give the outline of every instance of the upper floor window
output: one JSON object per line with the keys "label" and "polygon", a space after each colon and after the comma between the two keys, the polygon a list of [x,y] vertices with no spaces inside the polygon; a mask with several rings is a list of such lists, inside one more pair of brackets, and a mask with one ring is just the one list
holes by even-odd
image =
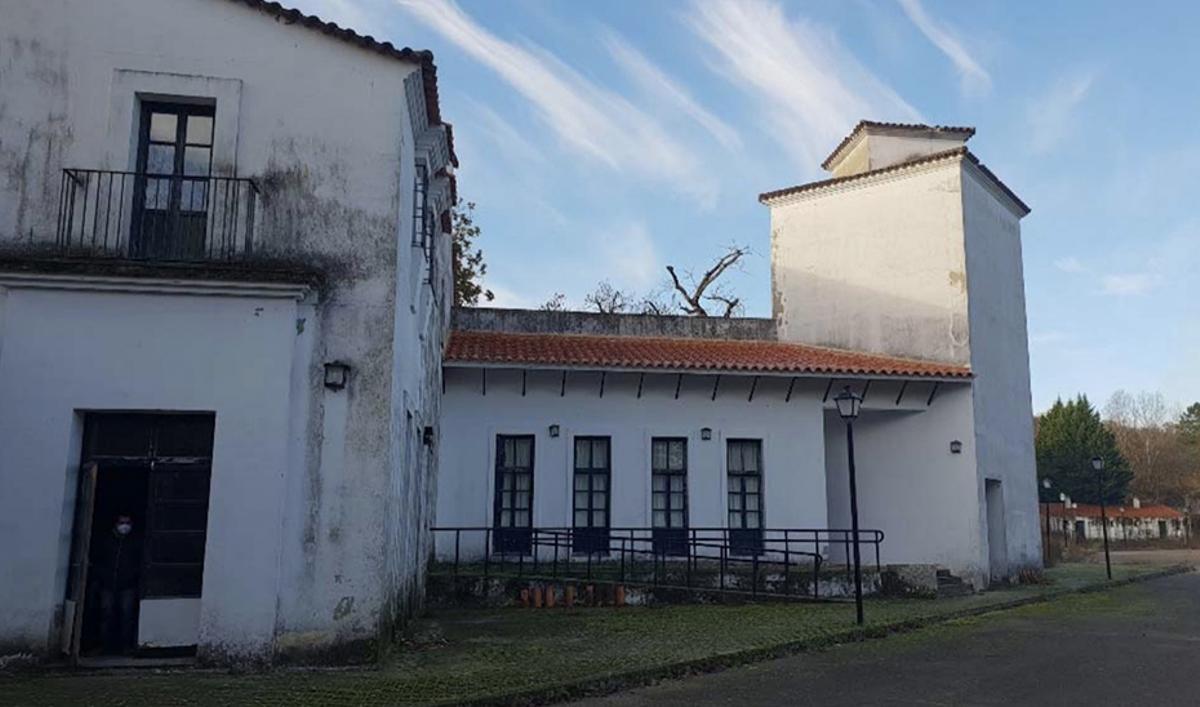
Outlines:
{"label": "upper floor window", "polygon": [[133,257],[188,259],[204,253],[208,227],[209,195],[213,144],[214,107],[209,104],[146,102],[142,104],[134,198],[135,210],[130,238],[130,252]]}

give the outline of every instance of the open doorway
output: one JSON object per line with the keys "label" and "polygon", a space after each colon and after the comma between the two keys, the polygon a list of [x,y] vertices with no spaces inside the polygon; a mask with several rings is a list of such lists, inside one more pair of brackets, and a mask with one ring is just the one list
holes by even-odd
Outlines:
{"label": "open doorway", "polygon": [[1006,521],[1002,482],[995,479],[985,479],[985,495],[989,564],[990,578],[992,582],[1006,583],[1008,576]]}
{"label": "open doorway", "polygon": [[118,657],[175,657],[192,654],[197,640],[206,538],[214,422],[212,413],[90,413],[85,416],[83,457],[79,480],[70,573],[64,615],[63,648],[73,660],[109,660]]}

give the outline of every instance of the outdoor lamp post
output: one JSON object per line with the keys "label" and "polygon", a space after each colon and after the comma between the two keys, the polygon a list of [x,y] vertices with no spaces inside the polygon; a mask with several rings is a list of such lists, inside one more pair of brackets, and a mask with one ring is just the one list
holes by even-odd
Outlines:
{"label": "outdoor lamp post", "polygon": [[[1048,565],[1050,558],[1051,534],[1050,501],[1047,501],[1043,504],[1045,509],[1045,532],[1044,555],[1044,563]],[[1047,477],[1042,479],[1042,487],[1049,495],[1052,485],[1051,480]]]}
{"label": "outdoor lamp post", "polygon": [[1102,532],[1104,545],[1107,579],[1112,580],[1110,552],[1103,480],[1104,460],[1099,456],[1094,456],[1091,460],[1092,468],[1097,472],[1097,481],[1101,514]]}
{"label": "outdoor lamp post", "polygon": [[859,413],[863,399],[852,391],[847,385],[835,398],[838,411],[846,425],[849,485],[851,510],[851,529],[853,540],[853,551],[856,609],[856,621],[859,626],[864,624],[860,549],[859,544],[859,526],[853,434],[853,424]]}

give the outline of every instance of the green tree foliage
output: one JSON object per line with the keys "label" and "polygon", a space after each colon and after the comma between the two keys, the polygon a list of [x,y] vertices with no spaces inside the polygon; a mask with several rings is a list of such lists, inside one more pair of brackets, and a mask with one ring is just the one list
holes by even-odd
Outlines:
{"label": "green tree foliage", "polygon": [[482,279],[488,270],[481,250],[474,245],[474,240],[481,235],[481,229],[474,221],[475,204],[459,199],[452,211],[451,217],[454,295],[454,306],[477,306],[481,297],[490,303],[494,298],[494,293],[482,286]]}
{"label": "green tree foliage", "polygon": [[1177,424],[1180,435],[1185,443],[1194,446],[1200,446],[1200,402],[1196,402],[1191,405],[1181,414]]}
{"label": "green tree foliage", "polygon": [[1113,434],[1102,422],[1099,412],[1091,405],[1086,396],[1081,395],[1065,403],[1059,399],[1037,422],[1035,444],[1039,485],[1044,477],[1052,481],[1052,499],[1043,496],[1043,500],[1056,500],[1059,492],[1065,493],[1074,501],[1082,503],[1098,503],[1100,497],[1096,473],[1092,468],[1090,460],[1097,455],[1105,460],[1103,495],[1106,503],[1122,503],[1127,495],[1132,473],[1127,462],[1120,452]]}

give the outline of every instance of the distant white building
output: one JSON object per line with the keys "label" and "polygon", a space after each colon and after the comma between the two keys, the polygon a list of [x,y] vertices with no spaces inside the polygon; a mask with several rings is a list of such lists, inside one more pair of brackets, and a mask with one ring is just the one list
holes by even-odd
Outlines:
{"label": "distant white building", "polygon": [[[964,147],[973,129],[862,122],[824,163],[832,178],[761,195],[771,212],[773,319],[732,320],[496,310],[456,311],[445,360],[444,428],[453,441],[441,447],[437,526],[486,530],[438,534],[439,557],[480,557],[485,549],[531,554],[535,529],[569,529],[579,552],[616,545],[632,529],[644,529],[663,553],[677,552],[692,530],[729,531],[747,552],[790,529],[849,529],[846,431],[834,408],[834,397],[846,386],[866,399],[855,432],[862,527],[883,530],[883,563],[937,565],[980,587],[1041,563],[1019,222],[1028,208]],[[807,548],[840,562],[845,548],[822,537]]]}
{"label": "distant white building", "polygon": [[141,651],[198,649],[199,658],[223,663],[368,653],[421,604],[434,492],[434,453],[440,417],[440,359],[451,298],[445,219],[453,193],[450,131],[440,118],[432,55],[382,43],[263,0],[0,0],[0,382],[0,654],[29,652],[50,657],[95,650],[98,601],[83,573],[89,541],[106,537],[118,512],[131,513],[142,544],[136,640]]}
{"label": "distant white building", "polygon": [[[1106,507],[1104,513],[1108,523],[1108,536],[1111,541],[1172,539],[1177,540],[1187,539],[1188,533],[1186,517],[1182,512],[1168,506],[1158,504],[1144,505],[1134,496],[1128,505],[1120,504]],[[1100,507],[1096,505],[1075,503],[1068,500],[1062,503],[1042,504],[1043,522],[1048,512],[1051,531],[1077,541],[1103,540],[1103,526]]]}

